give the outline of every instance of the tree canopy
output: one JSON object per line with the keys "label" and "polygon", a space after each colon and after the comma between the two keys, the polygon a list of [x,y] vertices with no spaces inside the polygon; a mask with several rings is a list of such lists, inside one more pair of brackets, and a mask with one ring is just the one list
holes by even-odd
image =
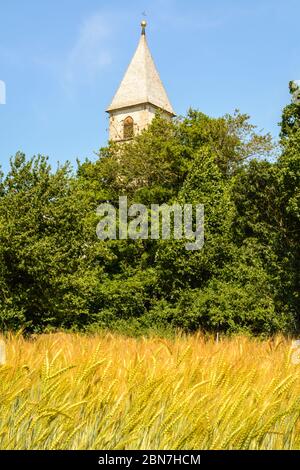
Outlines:
{"label": "tree canopy", "polygon": [[[68,163],[52,170],[46,157],[38,156],[28,159],[20,152],[12,158],[9,173],[0,180],[0,325],[3,330],[23,328],[36,332],[61,328],[89,330],[100,328],[113,328],[137,333],[150,329],[181,328],[186,331],[202,330],[211,332],[265,334],[296,331],[299,327],[299,248],[300,118],[300,104],[292,103],[283,110],[279,148],[275,148],[270,135],[259,134],[247,115],[238,112],[219,118],[211,118],[196,110],[189,110],[185,117],[168,121],[158,114],[148,128],[125,145],[110,142],[107,147],[100,149],[97,161],[82,162],[74,172]],[[126,195],[130,203],[157,204],[205,204],[205,242],[202,250],[186,251],[183,240],[99,240],[96,235],[97,218],[96,209],[101,201],[117,201],[120,195]]]}

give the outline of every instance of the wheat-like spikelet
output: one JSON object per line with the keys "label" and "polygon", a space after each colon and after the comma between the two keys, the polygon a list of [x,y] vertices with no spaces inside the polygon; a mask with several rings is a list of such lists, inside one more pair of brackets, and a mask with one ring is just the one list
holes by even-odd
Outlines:
{"label": "wheat-like spikelet", "polygon": [[160,449],[217,449],[222,448],[235,449],[291,449],[300,447],[300,367],[290,363],[290,342],[279,336],[270,341],[257,341],[242,337],[230,339],[223,338],[219,343],[198,334],[193,336],[181,335],[170,341],[154,338],[138,340],[112,334],[89,336],[59,333],[50,335],[37,336],[34,341],[27,341],[20,335],[7,335],[6,340],[9,360],[6,365],[0,367],[0,449],[132,449],[137,448]]}

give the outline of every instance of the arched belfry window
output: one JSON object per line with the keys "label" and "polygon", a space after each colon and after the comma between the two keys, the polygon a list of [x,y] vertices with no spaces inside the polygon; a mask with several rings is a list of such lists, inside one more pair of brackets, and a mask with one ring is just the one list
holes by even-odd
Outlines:
{"label": "arched belfry window", "polygon": [[125,139],[129,139],[133,137],[134,135],[134,122],[131,116],[129,116],[125,118],[123,125],[123,138]]}

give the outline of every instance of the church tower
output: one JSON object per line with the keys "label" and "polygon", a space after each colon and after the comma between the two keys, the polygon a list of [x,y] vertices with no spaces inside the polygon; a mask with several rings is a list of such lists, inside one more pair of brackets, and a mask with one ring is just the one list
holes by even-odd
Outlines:
{"label": "church tower", "polygon": [[128,67],[124,77],[110,105],[107,110],[109,114],[109,139],[118,142],[129,140],[148,126],[154,117],[157,111],[159,111],[168,118],[175,116],[173,109],[160,78],[147,43],[145,34],[146,22],[142,21],[141,25],[142,29],[140,40],[134,55]]}

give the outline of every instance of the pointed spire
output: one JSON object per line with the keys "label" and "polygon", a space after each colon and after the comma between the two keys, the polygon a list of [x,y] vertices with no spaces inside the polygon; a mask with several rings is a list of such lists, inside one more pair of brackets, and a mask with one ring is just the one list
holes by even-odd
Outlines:
{"label": "pointed spire", "polygon": [[107,110],[109,112],[118,109],[145,103],[149,103],[175,116],[175,114],[164,87],[162,83],[155,65],[147,43],[145,29],[147,24],[144,19],[141,23],[142,30],[140,40],[134,55],[130,63],[118,89],[110,105]]}

